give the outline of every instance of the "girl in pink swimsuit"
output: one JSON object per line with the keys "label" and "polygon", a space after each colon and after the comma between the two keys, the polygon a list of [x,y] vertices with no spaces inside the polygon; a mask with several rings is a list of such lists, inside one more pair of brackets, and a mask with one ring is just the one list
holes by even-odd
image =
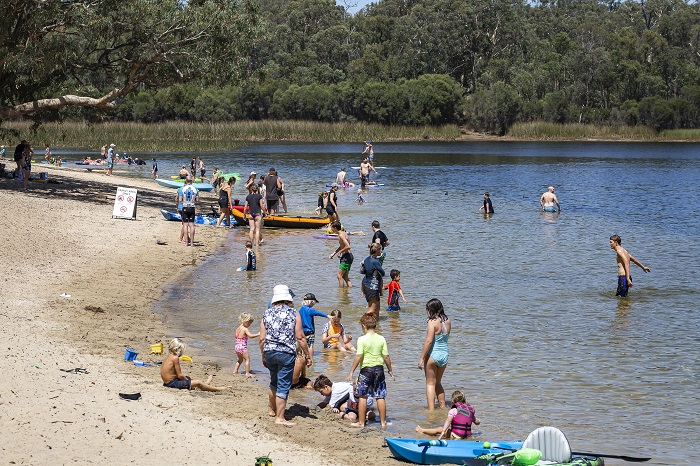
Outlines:
{"label": "girl in pink swimsuit", "polygon": [[235,335],[236,339],[235,346],[235,350],[238,359],[233,370],[234,374],[238,374],[241,364],[245,359],[245,375],[248,377],[252,377],[250,370],[250,359],[248,349],[248,338],[254,338],[259,336],[259,333],[254,334],[250,333],[249,327],[253,323],[254,319],[250,313],[244,313],[246,312],[240,314],[239,319],[241,323],[236,330]]}

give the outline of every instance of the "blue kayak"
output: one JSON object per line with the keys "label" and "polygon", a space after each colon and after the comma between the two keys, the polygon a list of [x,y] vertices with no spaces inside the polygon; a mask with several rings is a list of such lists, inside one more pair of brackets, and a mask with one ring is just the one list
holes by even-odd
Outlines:
{"label": "blue kayak", "polygon": [[518,449],[522,447],[523,441],[491,442],[490,448],[484,448],[484,442],[479,441],[463,440],[432,441],[439,445],[430,445],[431,441],[426,439],[390,438],[385,438],[388,446],[393,455],[398,459],[419,464],[463,464],[463,459],[476,457],[486,454],[500,454],[505,451],[501,448],[510,449]]}
{"label": "blue kayak", "polygon": [[[163,179],[157,178],[159,179],[154,180],[160,185],[165,187],[177,189],[183,187],[184,183]],[[208,192],[213,190],[213,185],[206,183],[193,183],[192,186],[196,187],[200,191],[206,191]]]}
{"label": "blue kayak", "polygon": [[[218,221],[218,217],[211,215],[203,215],[199,214],[195,216],[195,224],[216,225]],[[181,221],[181,216],[178,212],[173,212],[163,209],[159,210],[166,220],[175,221]],[[221,225],[229,226],[227,221],[225,217]],[[231,220],[234,226],[238,225],[232,215]]]}

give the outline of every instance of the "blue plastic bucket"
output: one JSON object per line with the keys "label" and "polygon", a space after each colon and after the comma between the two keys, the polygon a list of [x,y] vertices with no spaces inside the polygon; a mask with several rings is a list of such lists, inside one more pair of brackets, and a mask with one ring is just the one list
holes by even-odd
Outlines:
{"label": "blue plastic bucket", "polygon": [[127,361],[131,361],[135,360],[138,354],[138,352],[132,349],[128,348],[127,348],[125,352],[124,360]]}

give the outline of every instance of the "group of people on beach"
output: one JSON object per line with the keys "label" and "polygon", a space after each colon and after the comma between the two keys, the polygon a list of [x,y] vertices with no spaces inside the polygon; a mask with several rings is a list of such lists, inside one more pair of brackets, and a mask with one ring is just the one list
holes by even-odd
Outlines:
{"label": "group of people on beach", "polygon": [[[234,374],[244,367],[246,376],[251,377],[251,365],[248,344],[249,338],[259,338],[263,366],[269,370],[270,380],[268,395],[270,416],[274,417],[276,425],[293,426],[285,417],[287,399],[292,388],[314,389],[323,396],[320,407],[328,407],[341,418],[349,420],[354,427],[364,427],[366,422],[375,418],[373,406],[377,408],[382,430],[388,426],[386,400],[387,392],[385,370],[390,377],[395,377],[386,339],[377,332],[379,317],[379,304],[383,290],[388,290],[387,312],[400,311],[399,299],[406,300],[400,285],[401,272],[395,268],[390,271],[391,282],[384,286],[386,250],[390,243],[378,220],[371,223],[373,233],[368,256],[361,262],[360,271],[362,275],[361,292],[367,302],[367,309],[360,319],[363,333],[354,346],[352,336],[347,334],[341,322],[342,312],[335,308],[329,315],[314,308],[318,301],[313,293],[306,294],[298,311],[293,304],[294,294],[287,285],[275,285],[270,304],[263,314],[258,333],[249,330],[255,319],[250,313],[242,313],[235,334],[235,350],[237,357]],[[449,337],[452,331],[452,323],[439,299],[433,298],[426,303],[426,334],[416,366],[425,373],[427,409],[446,408],[448,404],[442,381],[449,362]],[[246,185],[248,192],[244,208],[245,217],[250,219],[250,240],[246,242],[247,264],[255,263],[254,247],[262,243],[259,221],[264,214],[274,213],[280,200],[264,196],[259,192],[283,191],[283,184],[272,167],[260,186],[255,180],[256,173],[252,171]],[[319,208],[323,207],[328,214],[331,232],[337,236],[338,246],[328,258],[338,257],[338,287],[353,287],[349,275],[354,260],[349,236],[340,223],[335,193],[341,184],[347,183],[342,169],[328,193],[319,194]],[[345,381],[332,381],[327,375],[319,375],[313,383],[306,376],[306,369],[312,365],[315,334],[314,317],[328,318],[322,332],[323,348],[356,353]],[[469,438],[473,426],[481,423],[462,391],[453,391],[449,401],[450,406],[443,426],[425,428],[417,425],[416,432],[454,439]],[[177,388],[201,388],[205,390],[223,390],[228,387],[214,387],[199,381],[187,381],[182,375],[176,360],[182,344],[174,340],[171,344],[170,364],[164,365],[161,374],[165,385]],[[618,296],[626,296],[631,285],[630,263],[634,263],[647,272],[651,271],[621,246],[621,238],[614,234],[610,239],[610,247],[615,250],[618,269]],[[540,206],[543,212],[561,212],[561,206],[552,186],[540,198]],[[486,192],[481,210],[486,214],[494,213],[490,195]],[[218,188],[230,206],[230,185]],[[373,150],[368,140],[369,154]],[[359,367],[359,376],[353,376]]]}

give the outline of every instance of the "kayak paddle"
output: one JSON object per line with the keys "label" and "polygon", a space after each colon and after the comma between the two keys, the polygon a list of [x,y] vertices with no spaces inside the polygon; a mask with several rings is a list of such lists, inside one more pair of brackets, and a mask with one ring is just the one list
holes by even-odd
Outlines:
{"label": "kayak paddle", "polygon": [[[637,457],[622,455],[612,455],[596,453],[572,452],[572,455],[581,456],[599,457],[608,458],[619,459],[630,462],[645,462],[651,460],[651,457]],[[517,450],[496,446],[495,445],[492,447],[509,451],[515,451]]]}
{"label": "kayak paddle", "polygon": [[644,462],[649,461],[652,457],[637,457],[621,455],[611,455],[595,453],[572,452],[572,455],[583,456],[601,457],[619,459],[630,462]]}

